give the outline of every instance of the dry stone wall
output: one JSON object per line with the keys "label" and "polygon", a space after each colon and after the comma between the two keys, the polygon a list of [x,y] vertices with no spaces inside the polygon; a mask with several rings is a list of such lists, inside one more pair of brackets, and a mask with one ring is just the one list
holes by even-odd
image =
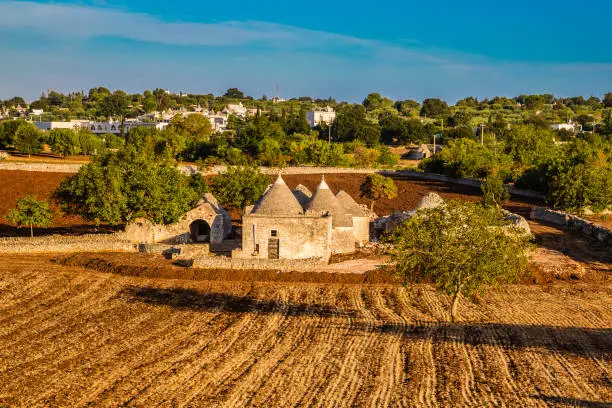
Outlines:
{"label": "dry stone wall", "polygon": [[87,252],[110,251],[135,251],[135,247],[120,233],[118,234],[90,234],[78,236],[62,236],[58,235],[33,237],[22,237],[0,238],[0,254],[23,253],[42,253],[65,252]]}
{"label": "dry stone wall", "polygon": [[284,259],[274,260],[254,258],[237,258],[202,256],[204,257],[196,257],[193,261],[192,266],[196,268],[211,269],[249,270],[273,270],[282,272],[303,271],[311,271],[319,267],[323,267],[328,264],[320,258],[316,258],[293,260]]}
{"label": "dry stone wall", "polygon": [[551,223],[551,224],[565,227],[571,230],[578,231],[587,236],[597,239],[598,241],[612,245],[612,231],[602,226],[572,214],[539,207],[533,207],[531,214],[531,218],[540,221]]}

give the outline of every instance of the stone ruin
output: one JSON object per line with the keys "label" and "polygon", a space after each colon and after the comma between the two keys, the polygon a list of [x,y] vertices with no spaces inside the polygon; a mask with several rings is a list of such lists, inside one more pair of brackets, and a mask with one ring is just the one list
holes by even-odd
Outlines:
{"label": "stone ruin", "polygon": [[[398,226],[415,215],[418,210],[435,208],[446,205],[444,201],[437,193],[429,192],[421,199],[415,208],[409,211],[401,211],[395,212],[387,216],[378,218],[374,222],[373,227],[374,239],[379,238],[381,234],[391,232]],[[525,234],[531,235],[530,227],[525,218],[519,215],[503,210],[504,219],[508,220],[516,227]]]}

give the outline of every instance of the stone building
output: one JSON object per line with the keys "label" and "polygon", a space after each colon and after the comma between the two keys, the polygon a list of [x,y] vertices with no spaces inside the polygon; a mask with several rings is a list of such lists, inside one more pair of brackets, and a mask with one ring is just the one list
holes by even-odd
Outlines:
{"label": "stone building", "polygon": [[313,195],[306,187],[300,185],[292,192],[280,175],[276,181],[268,188],[255,205],[246,208],[242,220],[242,250],[234,252],[233,256],[244,258],[283,259],[319,259],[327,262],[332,254],[347,253],[353,252],[358,245],[362,245],[369,240],[369,226],[370,218],[367,208],[359,205],[346,193],[341,191],[335,196],[325,181],[321,182]]}
{"label": "stone building", "polygon": [[138,219],[127,226],[125,231],[127,239],[134,243],[162,243],[173,244],[196,243],[221,244],[231,232],[231,220],[228,212],[222,208],[214,196],[208,193],[191,210],[175,224],[163,225],[154,224],[145,219]]}

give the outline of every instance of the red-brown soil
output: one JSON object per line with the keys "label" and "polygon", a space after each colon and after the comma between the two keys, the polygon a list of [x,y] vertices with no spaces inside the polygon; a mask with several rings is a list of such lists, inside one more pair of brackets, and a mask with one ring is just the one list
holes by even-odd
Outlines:
{"label": "red-brown soil", "polygon": [[[12,171],[0,170],[0,178],[1,182],[0,195],[0,236],[7,235],[25,234],[30,232],[23,230],[21,231],[7,224],[5,218],[8,213],[10,208],[14,208],[17,200],[24,197],[29,194],[43,200],[51,200],[52,193],[63,179],[70,175],[66,173],[36,172],[22,171]],[[54,211],[51,231],[46,230],[45,233],[56,232],[66,232],[84,230],[89,230],[90,228],[80,217],[66,215],[61,213],[56,205],[52,203],[52,207]],[[42,232],[37,229],[35,233]]]}

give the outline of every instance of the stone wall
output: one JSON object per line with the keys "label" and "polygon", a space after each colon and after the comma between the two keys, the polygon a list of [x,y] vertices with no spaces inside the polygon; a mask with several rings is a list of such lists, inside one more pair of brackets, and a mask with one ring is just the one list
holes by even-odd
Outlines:
{"label": "stone wall", "polygon": [[[469,178],[453,178],[440,174],[419,172],[411,170],[401,170],[399,171],[381,171],[382,174],[389,176],[398,176],[412,179],[436,181],[472,187],[476,188],[480,188],[484,180]],[[536,191],[517,188],[514,185],[506,184],[511,194],[513,195],[542,200],[546,200],[546,196],[542,193]]]}
{"label": "stone wall", "polygon": [[533,207],[530,217],[533,219],[550,223],[554,225],[566,227],[571,230],[578,231],[587,236],[597,239],[598,241],[612,245],[612,231],[602,226],[572,214],[539,207]]}
{"label": "stone wall", "polygon": [[301,259],[285,259],[273,260],[257,258],[239,258],[217,257],[204,257],[196,257],[193,261],[192,266],[196,268],[215,269],[246,270],[272,270],[284,272],[299,271],[311,271],[315,268],[320,267],[324,267],[328,263],[319,258]]}
{"label": "stone wall", "polygon": [[45,172],[70,173],[76,173],[80,168],[83,164],[75,164],[53,163],[35,163],[15,162],[11,162],[5,161],[0,163],[0,170],[17,170],[22,171]]}
{"label": "stone wall", "polygon": [[370,239],[370,217],[352,217],[353,225],[353,233],[355,241],[361,245],[367,243]]}
{"label": "stone wall", "polygon": [[226,218],[223,213],[216,212],[210,203],[206,203],[191,210],[178,222],[174,224],[168,225],[153,224],[149,221],[144,219],[139,219],[132,223],[126,226],[126,236],[132,243],[156,243],[179,244],[188,243],[192,241],[191,224],[195,221],[201,220],[207,222],[210,228],[210,243],[217,244],[222,243],[224,239],[231,231],[231,222],[228,215]]}
{"label": "stone wall", "polygon": [[353,227],[334,227],[332,230],[332,245],[331,249],[333,254],[343,254],[355,252],[356,244],[356,238],[353,232]]}
{"label": "stone wall", "polygon": [[[331,254],[331,218],[318,216],[272,217],[257,215],[247,215],[243,217],[242,234],[242,257],[249,258],[268,258],[268,241],[271,237],[279,240],[279,259],[295,258],[305,259],[314,257],[328,260]],[[276,231],[276,236],[272,236],[272,231]],[[256,245],[260,245],[257,252]]]}
{"label": "stone wall", "polygon": [[135,247],[125,237],[121,232],[117,234],[90,234],[78,236],[66,236],[54,235],[52,236],[22,237],[0,238],[0,253],[6,254],[15,253],[40,253],[63,252],[85,252],[108,251],[136,251]]}

